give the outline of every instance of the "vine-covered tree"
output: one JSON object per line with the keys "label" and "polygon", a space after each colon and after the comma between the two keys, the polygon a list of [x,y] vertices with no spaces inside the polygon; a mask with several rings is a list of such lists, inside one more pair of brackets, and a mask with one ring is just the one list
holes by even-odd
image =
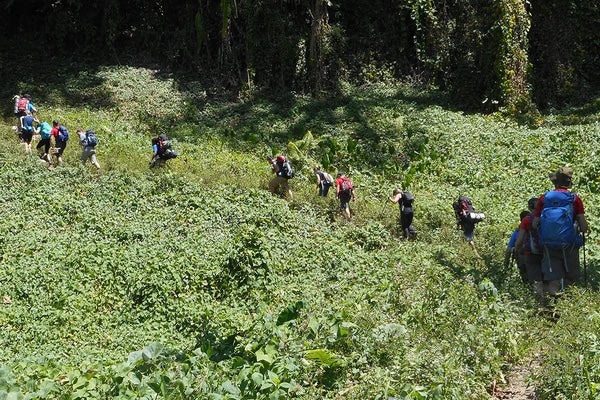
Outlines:
{"label": "vine-covered tree", "polygon": [[406,79],[439,86],[453,94],[456,101],[466,106],[493,110],[501,107],[513,111],[528,109],[532,97],[541,106],[574,102],[600,91],[600,3],[595,0],[559,0],[548,2],[541,0],[370,0],[165,0],[31,1],[0,0],[4,23],[0,27],[0,47],[4,53],[27,52],[97,56],[105,62],[159,62],[171,68],[193,71],[203,78],[233,89],[255,86],[278,90],[297,90],[320,96],[335,93],[340,79],[361,82],[392,78]]}

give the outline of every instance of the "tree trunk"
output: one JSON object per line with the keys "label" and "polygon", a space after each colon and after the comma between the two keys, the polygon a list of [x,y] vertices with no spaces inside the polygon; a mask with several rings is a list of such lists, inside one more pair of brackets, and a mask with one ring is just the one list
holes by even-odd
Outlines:
{"label": "tree trunk", "polygon": [[328,19],[327,10],[325,0],[312,0],[311,14],[312,18],[310,43],[308,65],[308,71],[310,88],[313,95],[317,97],[321,96],[322,85],[324,73],[323,68],[322,50],[323,42],[323,31]]}

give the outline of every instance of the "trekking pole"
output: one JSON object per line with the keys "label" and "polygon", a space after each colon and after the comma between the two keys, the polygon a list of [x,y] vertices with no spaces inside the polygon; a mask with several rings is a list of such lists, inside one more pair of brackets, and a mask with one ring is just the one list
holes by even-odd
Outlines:
{"label": "trekking pole", "polygon": [[383,205],[379,214],[379,218],[381,218],[383,215],[383,213],[386,207],[388,201],[387,196],[384,200],[384,201]]}
{"label": "trekking pole", "polygon": [[586,238],[585,233],[582,233],[583,241],[583,254],[584,272],[584,281],[587,286],[587,272],[586,253]]}

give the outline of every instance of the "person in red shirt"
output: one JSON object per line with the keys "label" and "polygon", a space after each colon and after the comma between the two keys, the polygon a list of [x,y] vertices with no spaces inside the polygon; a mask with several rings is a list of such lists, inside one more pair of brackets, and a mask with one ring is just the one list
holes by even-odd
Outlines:
{"label": "person in red shirt", "polygon": [[349,178],[345,176],[342,172],[339,172],[335,181],[336,193],[337,196],[340,201],[340,208],[350,222],[351,218],[351,214],[349,206],[350,200],[355,201],[355,195],[354,188]]}
{"label": "person in red shirt", "polygon": [[[563,288],[571,284],[580,277],[581,271],[579,259],[579,245],[575,244],[559,249],[552,249],[547,246],[543,246],[543,257],[541,266],[544,283],[544,293],[551,295],[555,295]],[[550,179],[556,188],[551,192],[564,192],[569,193],[569,190],[572,186],[572,180],[573,170],[569,167],[561,167],[557,171],[550,174]],[[578,195],[574,195],[573,210],[573,221],[576,223],[578,231],[585,234],[589,231],[589,227],[585,217],[584,205],[581,199]],[[539,198],[534,214],[532,225],[532,229],[538,229],[542,212],[545,206],[544,200],[550,191]]]}
{"label": "person in red shirt", "polygon": [[53,127],[50,134],[54,139],[57,157],[58,164],[62,164],[62,155],[66,147],[67,142],[63,140],[61,140],[59,133],[60,124],[57,120],[53,120]]}

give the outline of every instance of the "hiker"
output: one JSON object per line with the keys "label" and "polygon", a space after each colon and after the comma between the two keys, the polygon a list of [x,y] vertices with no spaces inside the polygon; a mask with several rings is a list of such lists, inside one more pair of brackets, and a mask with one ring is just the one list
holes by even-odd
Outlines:
{"label": "hiker", "polygon": [[475,225],[480,222],[485,218],[485,214],[475,212],[471,199],[466,196],[460,195],[457,201],[453,203],[453,208],[455,213],[457,224],[457,228],[460,228],[463,232],[463,237],[469,244],[473,250],[477,253],[474,241],[474,233]]}
{"label": "hiker", "polygon": [[336,179],[335,183],[336,187],[336,194],[340,202],[340,208],[346,216],[349,221],[351,221],[351,214],[349,204],[350,200],[355,201],[355,192],[354,187],[350,179],[341,172],[339,172]]}
{"label": "hiker", "polygon": [[153,156],[150,163],[150,167],[159,166],[163,166],[167,160],[178,157],[178,153],[172,149],[172,144],[168,137],[164,134],[161,134],[156,137],[152,139]]}
{"label": "hiker", "polygon": [[295,173],[289,159],[282,155],[277,155],[275,158],[270,156],[266,157],[272,166],[272,172],[275,173],[275,177],[270,180],[269,185],[269,189],[273,194],[277,194],[280,190],[283,194],[283,196],[291,200],[293,198],[293,194],[289,187],[288,181],[294,177]]}
{"label": "hiker", "polygon": [[522,254],[525,262],[525,281],[532,285],[536,295],[543,296],[542,269],[541,271],[542,252],[537,233],[532,227],[533,217],[533,213],[535,210],[538,202],[538,198],[532,198],[528,200],[528,207],[530,214],[521,220],[519,227],[519,232],[515,244],[515,248],[518,254]]}
{"label": "hiker", "polygon": [[544,281],[544,293],[553,296],[557,294],[560,290],[576,281],[581,276],[581,271],[579,259],[579,249],[583,244],[583,239],[580,233],[586,234],[589,229],[585,214],[583,202],[579,196],[569,191],[572,186],[573,169],[565,166],[550,174],[549,178],[556,188],[547,192],[539,198],[534,214],[532,228],[538,230],[539,242],[542,246],[543,254],[541,268]]}
{"label": "hiker", "polygon": [[98,144],[98,140],[93,130],[84,131],[80,129],[76,132],[79,139],[79,143],[82,147],[81,159],[83,166],[89,158],[91,164],[93,164],[99,171],[100,166],[97,160],[96,155],[96,145]]}
{"label": "hiker", "polygon": [[316,165],[314,168],[314,172],[316,176],[316,180],[318,192],[318,196],[326,197],[328,193],[330,187],[334,185],[334,180],[330,174],[322,170],[320,166]]}
{"label": "hiker", "polygon": [[31,112],[27,111],[25,116],[20,117],[20,126],[22,126],[20,133],[21,140],[25,146],[25,151],[27,154],[31,153],[31,144],[32,138],[34,133],[38,133],[34,125],[35,124],[39,124],[39,120],[32,116]]}
{"label": "hiker", "polygon": [[[40,140],[37,145],[36,148],[40,155],[40,158],[49,163],[52,163],[49,155],[50,147],[50,141],[52,128],[48,122],[42,122],[38,129],[40,136]],[[43,146],[43,152],[40,150]]]}
{"label": "hiker", "polygon": [[412,239],[416,238],[417,231],[412,224],[414,213],[413,207],[414,197],[410,192],[406,191],[403,192],[399,187],[393,191],[393,197],[388,198],[389,201],[395,204],[399,204],[400,210],[400,221],[404,239]]}
{"label": "hiker", "polygon": [[53,127],[51,131],[51,135],[54,139],[55,146],[57,157],[58,164],[62,164],[62,155],[66,147],[69,136],[68,129],[64,126],[59,124],[58,120],[53,120]]}
{"label": "hiker", "polygon": [[32,114],[38,111],[37,110],[31,101],[31,96],[27,94],[23,96],[16,95],[13,97],[14,103],[14,112],[17,119],[17,131],[20,132],[22,128],[21,121],[21,117],[25,117],[27,112]]}
{"label": "hiker", "polygon": [[517,247],[517,241],[522,224],[525,219],[530,220],[531,210],[525,210],[520,213],[520,222],[518,227],[514,230],[508,243],[505,255],[505,267],[507,267],[511,264],[512,260],[516,261],[517,267],[519,271],[520,276],[523,283],[528,283],[527,275],[527,271],[525,257],[522,246]]}

